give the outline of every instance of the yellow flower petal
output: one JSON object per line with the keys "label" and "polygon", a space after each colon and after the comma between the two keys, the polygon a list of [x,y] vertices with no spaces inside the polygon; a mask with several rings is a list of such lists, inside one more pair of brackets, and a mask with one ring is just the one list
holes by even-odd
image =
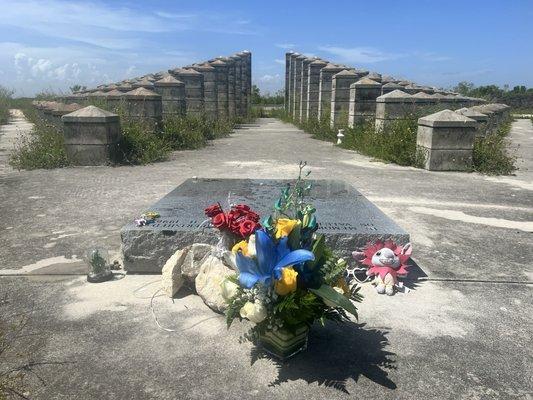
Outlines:
{"label": "yellow flower petal", "polygon": [[275,290],[277,294],[282,295],[286,295],[296,290],[297,286],[297,278],[298,272],[291,267],[284,267],[281,272],[281,279],[275,282]]}
{"label": "yellow flower petal", "polygon": [[287,236],[291,233],[295,226],[296,226],[301,222],[298,220],[293,220],[284,218],[280,218],[277,220],[276,227],[276,239],[279,239],[283,237]]}
{"label": "yellow flower petal", "polygon": [[242,240],[234,245],[232,249],[232,252],[236,254],[239,250],[241,251],[244,256],[248,256],[248,243],[244,240]]}

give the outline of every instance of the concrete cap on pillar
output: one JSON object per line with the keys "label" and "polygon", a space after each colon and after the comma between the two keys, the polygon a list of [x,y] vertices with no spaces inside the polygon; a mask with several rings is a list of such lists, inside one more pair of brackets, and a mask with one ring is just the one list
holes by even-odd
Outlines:
{"label": "concrete cap on pillar", "polygon": [[358,81],[351,84],[350,87],[363,88],[377,88],[381,87],[381,84],[367,77],[364,77],[359,80]]}
{"label": "concrete cap on pillar", "polygon": [[91,105],[73,112],[65,115],[61,118],[63,122],[81,122],[79,121],[88,122],[104,122],[119,121],[119,115],[110,112]]}
{"label": "concrete cap on pillar", "polygon": [[324,71],[339,72],[343,70],[344,68],[340,66],[336,65],[332,63],[328,63],[323,69]]}
{"label": "concrete cap on pillar", "polygon": [[435,101],[436,99],[432,97],[433,96],[424,92],[417,92],[416,94],[412,95],[412,99],[413,98],[420,100]]}
{"label": "concrete cap on pillar", "polygon": [[393,91],[378,97],[377,97],[376,101],[379,102],[392,102],[405,101],[406,99],[410,99],[412,96],[409,94],[400,90],[393,90]]}
{"label": "concrete cap on pillar", "polygon": [[377,81],[375,80],[381,81],[382,79],[382,75],[378,73],[374,72],[370,72],[366,77],[368,78]]}
{"label": "concrete cap on pillar", "polygon": [[402,86],[407,86],[412,84],[412,82],[404,80],[400,81],[397,83]]}
{"label": "concrete cap on pillar", "polygon": [[162,97],[158,94],[154,92],[143,87],[142,87],[135,89],[124,94],[125,98],[159,98]]}
{"label": "concrete cap on pillar", "polygon": [[315,66],[326,66],[328,63],[322,60],[318,59],[319,60],[315,60],[310,63],[310,65]]}
{"label": "concrete cap on pillar", "polygon": [[332,76],[337,79],[352,78],[357,77],[357,75],[353,70],[349,70],[345,69],[341,71]]}
{"label": "concrete cap on pillar", "polygon": [[120,97],[124,95],[124,93],[119,90],[115,89],[105,93],[106,98],[109,98]]}
{"label": "concrete cap on pillar", "polygon": [[176,68],[168,71],[170,73],[178,75],[182,75],[195,76],[200,75],[202,74],[192,69],[182,68]]}
{"label": "concrete cap on pillar", "polygon": [[475,120],[479,122],[485,122],[489,119],[488,118],[487,114],[484,114],[478,111],[470,109],[471,108],[462,108],[455,111],[456,112],[467,117]]}
{"label": "concrete cap on pillar", "polygon": [[138,88],[142,87],[147,88],[149,89],[153,87],[153,83],[149,79],[145,77],[132,84],[133,88]]}
{"label": "concrete cap on pillar", "polygon": [[155,82],[154,81],[154,86],[174,86],[172,87],[184,86],[184,83],[170,75],[168,75],[163,78]]}
{"label": "concrete cap on pillar", "polygon": [[105,92],[103,91],[93,91],[88,94],[89,97],[95,97],[104,96],[105,94]]}
{"label": "concrete cap on pillar", "polygon": [[213,66],[227,66],[227,63],[220,59],[216,59],[216,60],[210,63]]}
{"label": "concrete cap on pillar", "polygon": [[388,82],[382,85],[383,88],[395,90],[397,89],[400,90],[404,87],[396,83],[392,82]]}
{"label": "concrete cap on pillar", "polygon": [[467,117],[451,110],[446,109],[430,115],[422,117],[418,121],[418,125],[429,126],[427,127],[449,128],[458,127],[471,128],[475,128],[477,124],[475,120]]}

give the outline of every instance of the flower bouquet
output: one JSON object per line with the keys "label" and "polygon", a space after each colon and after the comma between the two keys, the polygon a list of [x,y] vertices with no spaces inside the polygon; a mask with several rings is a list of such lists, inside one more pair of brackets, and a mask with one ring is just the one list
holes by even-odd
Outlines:
{"label": "flower bouquet", "polygon": [[[299,177],[295,183],[284,188],[274,207],[276,212],[263,220],[261,225],[256,220],[256,215],[246,206],[234,206],[229,213],[223,213],[219,204],[208,208],[205,213],[211,216],[213,225],[242,238],[231,247],[238,273],[224,280],[221,285],[222,295],[227,302],[226,316],[228,328],[235,319],[247,319],[254,324],[245,337],[271,354],[281,359],[286,359],[306,348],[309,329],[317,319],[322,325],[328,319],[338,321],[349,321],[348,312],[357,318],[357,309],[351,300],[358,302],[362,300],[358,287],[349,288],[344,278],[346,262],[335,257],[332,250],[326,246],[324,236],[316,233],[318,227],[314,207],[305,200],[313,186],[302,177],[302,170],[305,164],[301,164]],[[246,223],[248,217],[241,221],[229,216],[233,211],[250,215],[255,224]]]}

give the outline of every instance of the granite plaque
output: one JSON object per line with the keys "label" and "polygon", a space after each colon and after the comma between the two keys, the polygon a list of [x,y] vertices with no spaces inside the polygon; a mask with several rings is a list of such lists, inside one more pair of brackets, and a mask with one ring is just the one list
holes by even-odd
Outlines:
{"label": "granite plaque", "polygon": [[[228,201],[235,204],[242,203],[248,204],[264,218],[272,213],[274,202],[279,198],[281,191],[291,180],[241,179],[188,179],[152,206],[140,211],[157,211],[161,216],[152,224],[140,227],[132,222],[123,227],[121,233],[124,267],[128,272],[147,273],[159,273],[168,258],[177,250],[193,243],[216,243],[218,239],[217,231],[207,222],[203,210],[213,203],[220,202],[225,209],[229,208]],[[352,251],[372,240],[390,238],[401,244],[409,242],[409,235],[353,187],[345,182],[334,180],[310,180],[314,187],[309,200],[317,209],[316,215],[319,226],[318,232],[325,234],[327,242],[339,256],[349,258]]]}

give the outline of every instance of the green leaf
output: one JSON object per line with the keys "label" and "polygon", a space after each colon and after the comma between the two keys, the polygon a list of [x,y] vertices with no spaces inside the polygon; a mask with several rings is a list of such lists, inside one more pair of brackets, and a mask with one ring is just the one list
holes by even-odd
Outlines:
{"label": "green leaf", "polygon": [[323,235],[317,235],[317,237],[314,241],[313,243],[312,250],[311,250],[315,257],[315,260],[308,263],[309,268],[313,268],[319,264],[324,255],[325,243],[325,236]]}
{"label": "green leaf", "polygon": [[353,315],[357,320],[358,318],[357,309],[350,300],[343,295],[339,293],[330,286],[323,284],[320,288],[316,289],[308,289],[313,293],[320,297],[324,300],[337,306],[342,308]]}
{"label": "green leaf", "polygon": [[299,224],[295,226],[291,232],[288,237],[288,241],[289,247],[293,250],[300,249],[301,247],[300,241],[301,237],[301,231],[300,224]]}

